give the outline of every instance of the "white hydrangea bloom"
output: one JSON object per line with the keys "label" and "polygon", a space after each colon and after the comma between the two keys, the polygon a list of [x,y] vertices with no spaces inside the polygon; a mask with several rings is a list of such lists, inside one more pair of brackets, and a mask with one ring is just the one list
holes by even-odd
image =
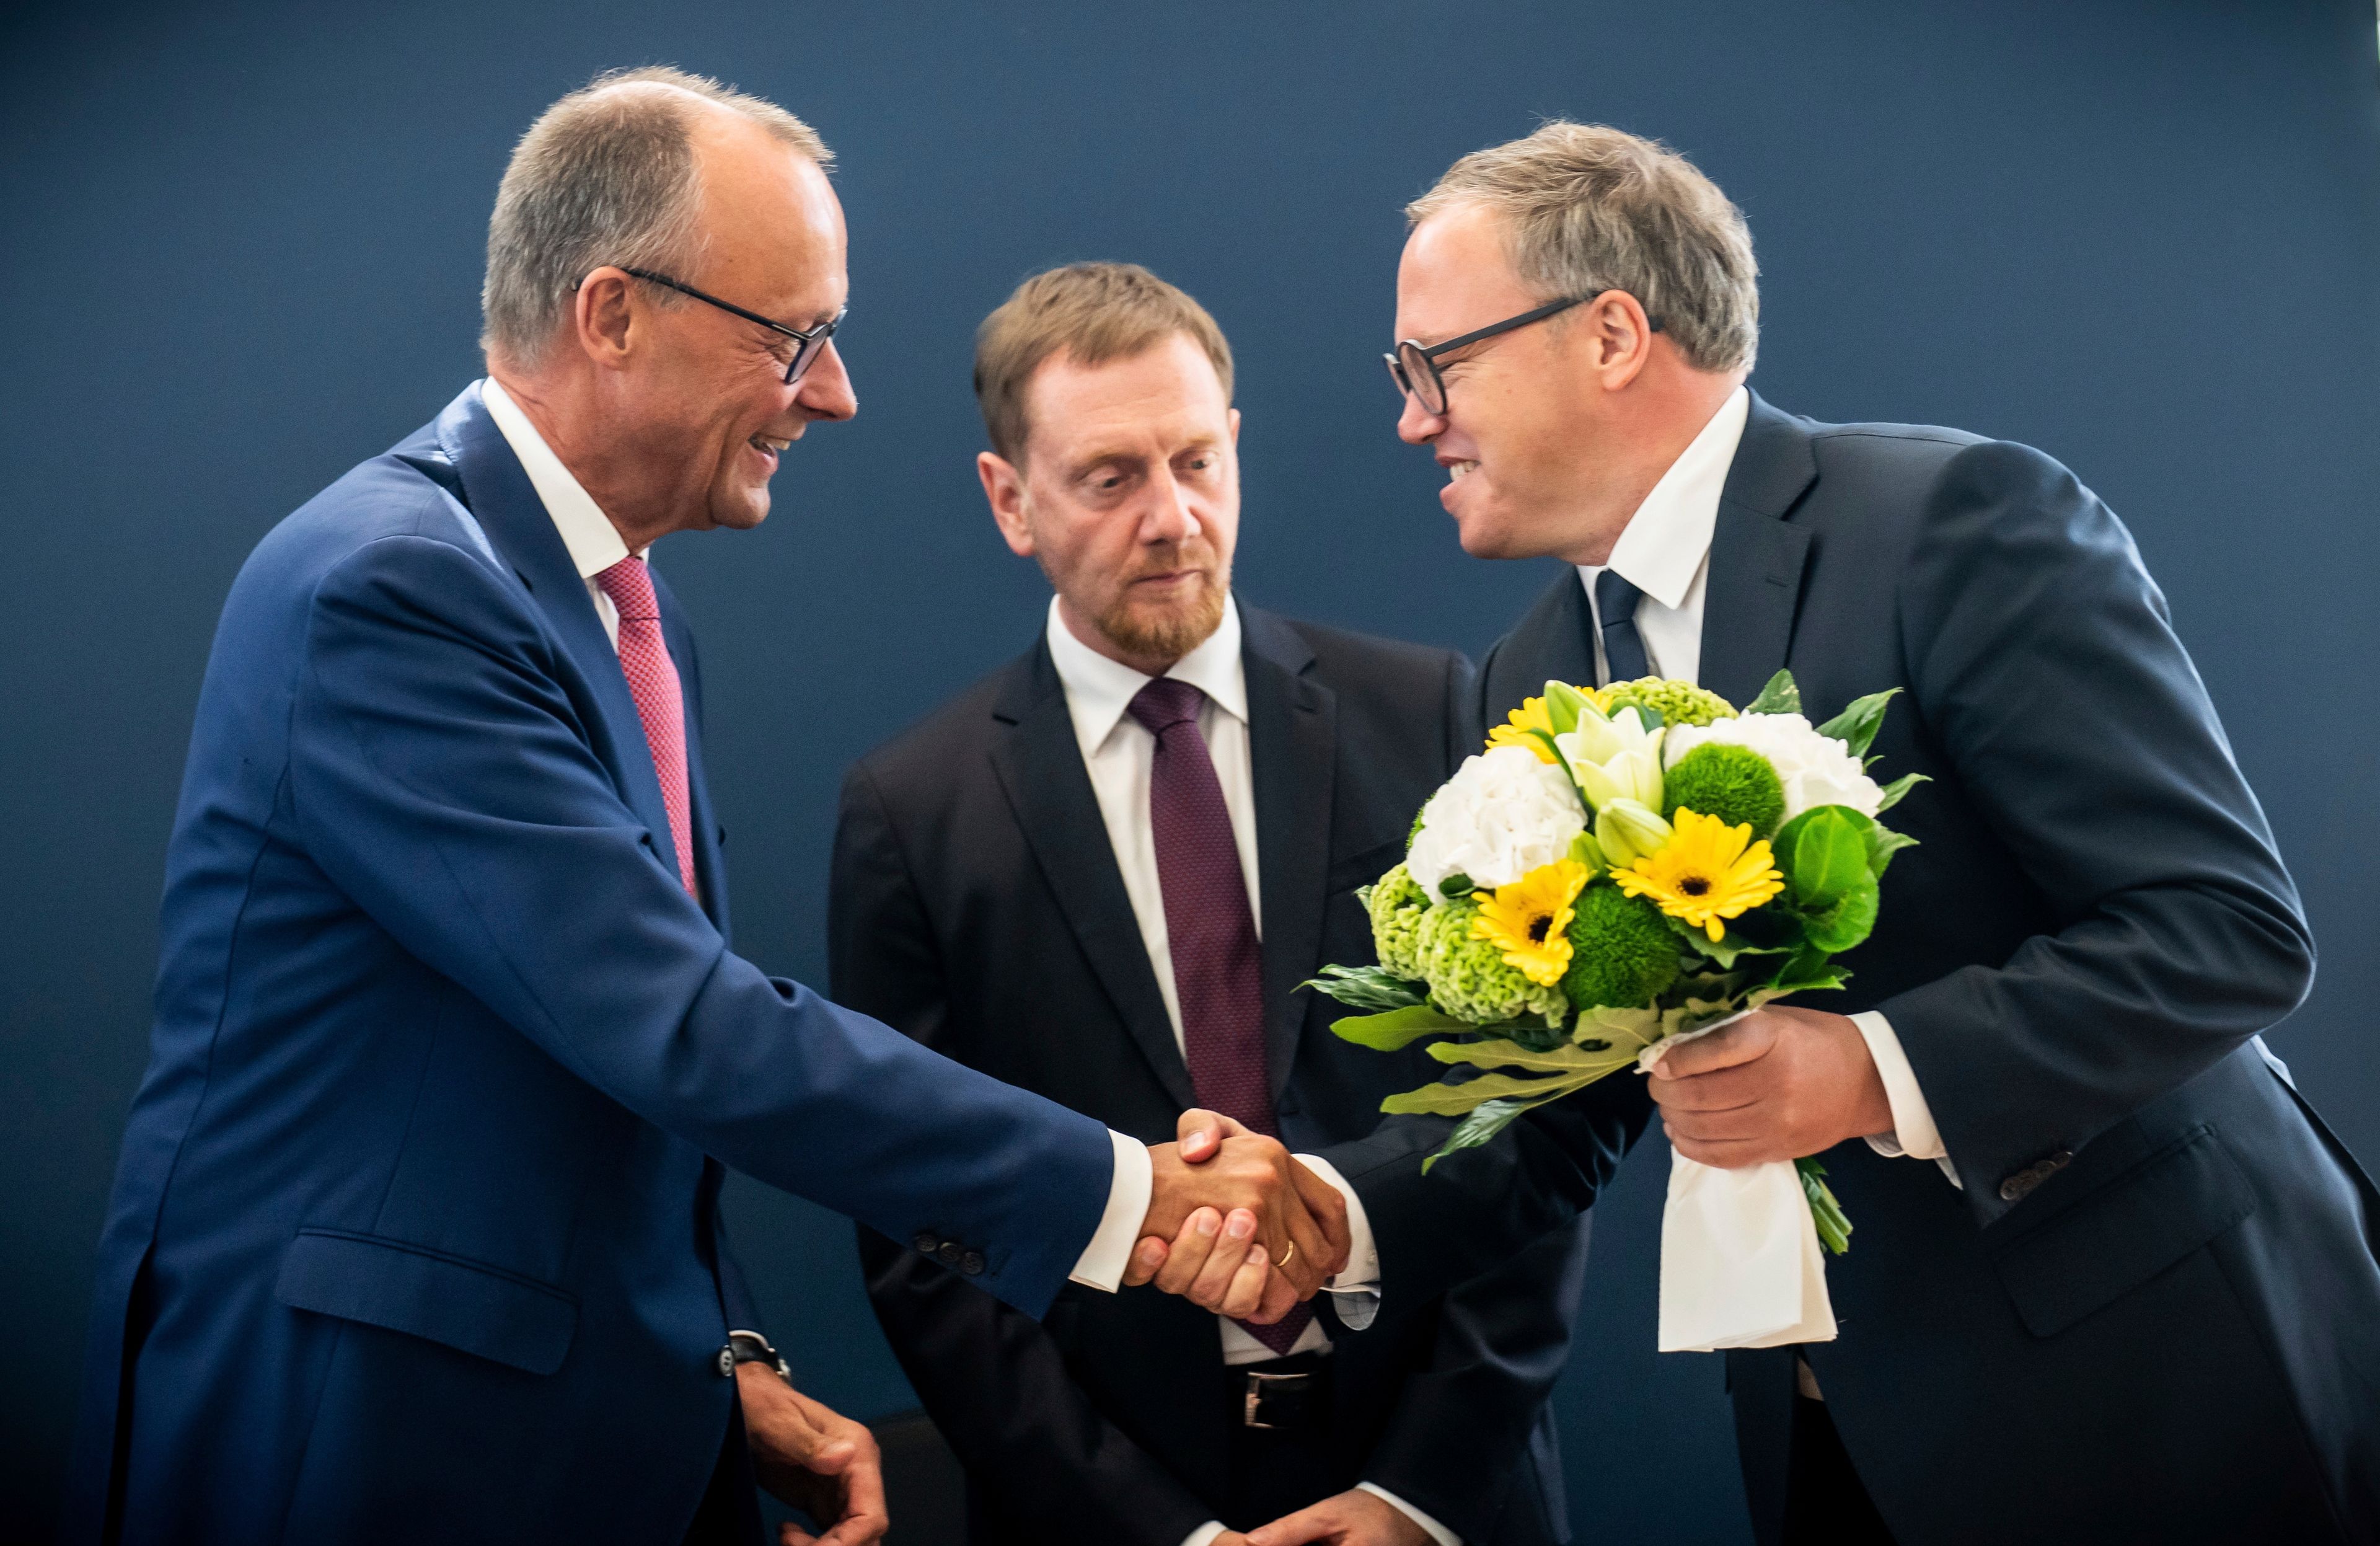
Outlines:
{"label": "white hydrangea bloom", "polygon": [[1480,889],[1516,883],[1531,870],[1567,856],[1573,840],[1585,830],[1585,811],[1565,773],[1524,747],[1506,745],[1466,759],[1456,773],[1424,807],[1421,829],[1405,860],[1409,873],[1434,898],[1440,896],[1439,883],[1451,874],[1464,874]]}
{"label": "white hydrangea bloom", "polygon": [[1841,740],[1819,734],[1803,714],[1746,715],[1719,720],[1707,726],[1679,725],[1669,729],[1665,748],[1667,764],[1672,767],[1695,747],[1708,743],[1741,744],[1764,757],[1779,773],[1785,794],[1785,821],[1820,805],[1842,805],[1872,817],[1877,813],[1884,793]]}

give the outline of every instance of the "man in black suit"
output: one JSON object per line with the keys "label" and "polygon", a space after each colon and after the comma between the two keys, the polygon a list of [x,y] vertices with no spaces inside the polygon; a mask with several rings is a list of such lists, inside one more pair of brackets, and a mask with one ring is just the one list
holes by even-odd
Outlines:
{"label": "man in black suit", "polygon": [[[1858,1234],[1828,1269],[1837,1338],[1747,1335],[1727,1354],[1745,1485],[1762,1542],[2334,1541],[2380,1540],[2380,1199],[2256,1034],[2292,1010],[2310,983],[2313,951],[2293,886],[2160,595],[2114,514],[2040,452],[1939,428],[1813,423],[1748,394],[1758,298],[1742,214],[1681,156],[1618,130],[1560,123],[1462,161],[1416,205],[1397,286],[1402,437],[1434,449],[1465,551],[1488,558],[1560,557],[1564,572],[1483,665],[1484,710],[1499,719],[1552,678],[1598,682],[1652,673],[1695,680],[1740,705],[1785,666],[1821,718],[1862,693],[1900,690],[1874,749],[1886,770],[1930,778],[1892,816],[1920,845],[1894,860],[1875,935],[1849,957],[1850,989],[1769,1008],[1673,1055],[1653,1079],[1612,1078],[1420,1176],[1441,1126],[1403,1121],[1330,1158],[1359,1195],[1387,1308],[1586,1201],[1657,1105],[1680,1153],[1724,1168],[1821,1153]],[[1257,1546],[1313,1538],[1268,1528]]]}
{"label": "man in black suit", "polygon": [[[1384,1095],[1428,1080],[1437,1065],[1359,1050],[1329,1033],[1337,1006],[1296,987],[1325,963],[1369,959],[1367,916],[1354,892],[1396,861],[1415,810],[1479,741],[1475,677],[1463,657],[1296,622],[1235,603],[1229,589],[1239,504],[1229,347],[1190,297],[1136,266],[1085,263],[1032,278],[984,323],[976,378],[992,445],[979,469],[1002,536],[1042,565],[1056,591],[1047,625],[1027,652],[852,769],[844,790],[830,903],[832,992],[951,1056],[1134,1133],[1170,1139],[1185,1107],[1212,1106],[1306,1150],[1370,1132]],[[1558,1450],[1546,1399],[1567,1352],[1586,1239],[1581,1216],[1477,1280],[1406,1300],[1357,1338],[1318,1304],[1270,1326],[1233,1323],[1158,1293],[1065,1294],[1043,1324],[1012,1311],[914,1243],[861,1232],[869,1294],[909,1378],[966,1467],[974,1541],[1201,1546],[1309,1506],[1350,1546],[1567,1540]],[[1215,1301],[1243,1265],[1265,1272],[1242,1223],[1206,1210],[1192,1224],[1220,1244]]]}

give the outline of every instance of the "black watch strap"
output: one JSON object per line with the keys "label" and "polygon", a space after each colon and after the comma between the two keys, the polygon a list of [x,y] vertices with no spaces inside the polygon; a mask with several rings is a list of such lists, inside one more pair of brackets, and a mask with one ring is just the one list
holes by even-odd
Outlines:
{"label": "black watch strap", "polygon": [[759,1333],[735,1329],[728,1333],[728,1346],[734,1364],[760,1363],[771,1369],[781,1377],[790,1381],[790,1369],[777,1349]]}

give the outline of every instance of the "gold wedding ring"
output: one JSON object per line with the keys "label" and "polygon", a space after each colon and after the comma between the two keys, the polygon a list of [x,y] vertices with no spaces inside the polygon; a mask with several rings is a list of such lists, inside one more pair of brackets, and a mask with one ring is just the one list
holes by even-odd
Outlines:
{"label": "gold wedding ring", "polygon": [[1288,1250],[1282,1257],[1271,1263],[1277,1269],[1286,1267],[1296,1256],[1297,1248],[1293,1241],[1290,1245]]}

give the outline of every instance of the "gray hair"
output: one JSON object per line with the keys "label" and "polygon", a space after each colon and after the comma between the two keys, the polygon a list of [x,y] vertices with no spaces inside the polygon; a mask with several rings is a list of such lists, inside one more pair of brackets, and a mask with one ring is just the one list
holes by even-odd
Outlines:
{"label": "gray hair", "polygon": [[[585,274],[606,264],[666,271],[698,258],[700,190],[691,138],[695,113],[706,103],[739,114],[823,168],[832,156],[812,128],[774,104],[713,80],[664,66],[608,72],[549,106],[518,141],[501,184],[490,226],[483,295],[482,348],[528,367],[537,364]],[[661,289],[654,298],[666,306],[685,303],[678,293]]]}
{"label": "gray hair", "polygon": [[1757,269],[1744,216],[1702,172],[1666,145],[1608,127],[1553,120],[1527,137],[1464,155],[1405,211],[1412,225],[1451,206],[1479,203],[1498,212],[1505,221],[1507,251],[1522,281],[1548,300],[1617,289],[1634,296],[1695,370],[1718,372],[1750,368],[1756,353],[1758,310]]}

